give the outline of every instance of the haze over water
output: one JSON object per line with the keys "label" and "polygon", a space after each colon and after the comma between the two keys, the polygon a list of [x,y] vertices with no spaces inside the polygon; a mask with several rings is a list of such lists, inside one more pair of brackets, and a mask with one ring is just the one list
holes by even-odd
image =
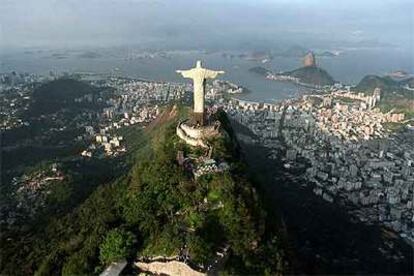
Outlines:
{"label": "haze over water", "polygon": [[[208,53],[196,51],[170,52],[166,58],[157,56],[153,58],[132,59],[128,60],[118,54],[103,54],[93,58],[83,58],[79,56],[81,52],[67,52],[59,58],[53,55],[63,51],[47,51],[37,52],[26,51],[18,53],[3,55],[0,72],[8,72],[13,71],[46,74],[50,71],[67,72],[76,72],[115,73],[121,75],[158,81],[166,81],[181,82],[185,81],[175,73],[175,69],[186,69],[192,67],[197,59],[201,59],[207,67],[226,70],[226,74],[221,78],[243,86],[253,92],[240,97],[244,99],[269,102],[297,96],[304,89],[290,83],[267,80],[260,76],[248,71],[251,67],[262,66],[275,71],[283,71],[295,69],[301,66],[301,57],[274,57],[272,61],[264,64],[258,61],[248,60],[239,57],[227,58],[220,53]],[[345,84],[356,84],[364,75],[373,74],[383,75],[392,71],[401,70],[412,72],[411,60],[401,52],[389,50],[352,50],[335,57],[317,57],[318,64],[325,69],[337,80]]]}
{"label": "haze over water", "polygon": [[[289,83],[271,82],[247,71],[254,66],[262,66],[275,71],[293,70],[301,65],[301,57],[276,57],[268,64],[237,58],[224,58],[221,53],[266,51],[264,52],[282,52],[296,46],[309,50],[325,51],[329,50],[342,52],[338,57],[317,57],[318,64],[325,69],[337,80],[346,84],[355,84],[368,73],[382,75],[398,69],[414,73],[413,36],[413,3],[408,0],[359,1],[297,0],[280,0],[276,1],[262,0],[219,1],[161,0],[154,1],[144,0],[96,0],[82,1],[28,0],[23,2],[4,0],[0,6],[0,73],[10,71],[44,73],[51,70],[72,72],[81,71],[108,73],[119,67],[118,74],[162,81],[183,81],[174,71],[179,68],[190,68],[198,58],[203,60],[206,66],[226,70],[223,78],[248,88],[253,92],[242,97],[253,100],[270,101],[295,96],[299,88]],[[125,52],[130,50],[138,53],[137,49],[176,51],[164,58],[139,59],[127,60]],[[98,52],[99,56],[92,58],[78,57],[85,51]],[[204,54],[204,50],[214,54]]]}

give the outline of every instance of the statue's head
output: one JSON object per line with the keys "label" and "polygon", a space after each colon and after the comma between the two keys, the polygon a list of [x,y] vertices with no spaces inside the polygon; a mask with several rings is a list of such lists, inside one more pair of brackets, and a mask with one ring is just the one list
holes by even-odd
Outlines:
{"label": "statue's head", "polygon": [[199,59],[196,63],[196,67],[199,68],[201,68],[201,62]]}

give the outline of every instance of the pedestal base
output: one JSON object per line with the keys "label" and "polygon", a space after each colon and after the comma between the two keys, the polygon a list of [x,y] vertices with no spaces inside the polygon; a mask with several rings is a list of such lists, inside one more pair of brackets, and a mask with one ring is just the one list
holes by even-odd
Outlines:
{"label": "pedestal base", "polygon": [[177,126],[176,131],[177,135],[188,144],[192,146],[197,146],[205,148],[209,148],[207,140],[213,137],[220,136],[220,123],[218,122],[213,125],[201,126],[194,126],[188,124],[184,121],[185,122],[179,122]]}
{"label": "pedestal base", "polygon": [[204,113],[199,113],[193,112],[192,117],[192,124],[202,126],[204,126],[205,122]]}

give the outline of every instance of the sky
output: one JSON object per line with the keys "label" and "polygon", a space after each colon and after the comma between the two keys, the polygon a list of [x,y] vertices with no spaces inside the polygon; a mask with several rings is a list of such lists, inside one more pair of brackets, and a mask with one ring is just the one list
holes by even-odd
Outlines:
{"label": "sky", "polygon": [[271,49],[288,45],[302,45],[308,47],[394,47],[412,50],[414,41],[414,1],[406,0],[349,0],[345,1],[325,0],[238,0],[94,0],[0,0],[0,47],[73,47],[88,46],[97,47],[132,45],[165,49],[182,49],[186,48],[221,49],[227,48],[238,49],[252,48]]}

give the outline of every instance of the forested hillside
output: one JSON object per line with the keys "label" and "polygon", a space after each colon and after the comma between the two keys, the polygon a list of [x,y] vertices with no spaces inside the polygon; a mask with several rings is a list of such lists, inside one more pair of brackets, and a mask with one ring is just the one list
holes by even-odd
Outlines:
{"label": "forested hillside", "polygon": [[206,267],[215,257],[215,252],[224,247],[229,247],[229,259],[221,269],[230,273],[282,273],[285,268],[284,255],[277,232],[267,227],[264,212],[257,194],[243,172],[244,163],[240,159],[238,146],[228,122],[225,113],[220,112],[215,116],[221,123],[226,134],[210,142],[214,147],[213,158],[227,162],[230,166],[229,170],[221,173],[207,174],[195,179],[190,172],[176,162],[177,151],[181,151],[188,155],[200,155],[199,149],[191,148],[181,142],[175,134],[175,127],[179,117],[186,113],[186,109],[182,108],[175,112],[165,111],[163,120],[148,128],[144,137],[136,136],[144,142],[135,144],[135,156],[129,160],[133,163],[130,170],[126,171],[116,180],[99,186],[85,201],[69,213],[44,219],[43,226],[35,229],[21,229],[21,233],[4,233],[2,237],[2,256],[1,270],[3,274],[71,275],[98,274],[112,261],[126,258],[130,263],[138,257],[171,256],[183,254],[182,248],[186,248],[186,255],[190,264],[195,268]]}

